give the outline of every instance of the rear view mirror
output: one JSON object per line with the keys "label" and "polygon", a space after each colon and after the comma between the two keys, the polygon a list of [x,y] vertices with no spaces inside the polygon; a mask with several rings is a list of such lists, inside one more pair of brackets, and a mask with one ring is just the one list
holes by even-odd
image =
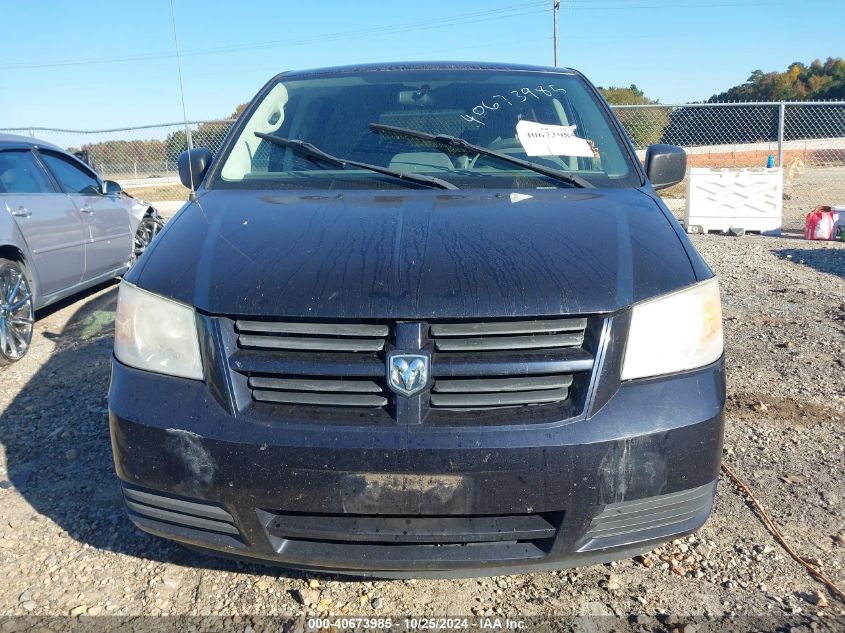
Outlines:
{"label": "rear view mirror", "polygon": [[662,189],[678,183],[684,179],[686,170],[686,152],[678,146],[663,144],[655,144],[649,146],[646,153],[645,166],[647,176],[654,189]]}
{"label": "rear view mirror", "polygon": [[114,181],[110,180],[103,180],[103,193],[106,195],[110,195],[117,194],[122,192],[122,188],[120,184]]}
{"label": "rear view mirror", "polygon": [[196,190],[202,181],[205,174],[211,162],[212,157],[212,153],[209,149],[203,148],[195,148],[190,150],[186,150],[180,153],[177,160],[179,176],[182,183],[186,188]]}

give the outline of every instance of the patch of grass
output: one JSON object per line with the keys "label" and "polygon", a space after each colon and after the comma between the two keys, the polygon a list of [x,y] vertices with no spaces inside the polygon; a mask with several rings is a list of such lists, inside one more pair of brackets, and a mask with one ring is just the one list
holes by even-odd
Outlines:
{"label": "patch of grass", "polygon": [[115,318],[115,313],[110,310],[98,310],[86,317],[81,324],[82,328],[80,336],[83,340],[88,340],[97,336],[113,326]]}
{"label": "patch of grass", "polygon": [[150,202],[181,200],[186,200],[189,194],[189,190],[180,184],[168,184],[126,188],[127,192],[134,196]]}

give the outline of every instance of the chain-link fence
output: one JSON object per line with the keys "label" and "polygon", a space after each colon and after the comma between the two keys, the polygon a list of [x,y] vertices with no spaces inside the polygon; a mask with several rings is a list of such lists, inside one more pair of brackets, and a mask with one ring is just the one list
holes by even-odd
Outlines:
{"label": "chain-link fence", "polygon": [[[648,144],[660,142],[678,145],[687,149],[688,167],[708,167],[757,168],[765,166],[770,155],[774,158],[774,164],[784,167],[784,214],[786,228],[798,228],[804,213],[818,205],[845,204],[845,102],[783,102],[779,103],[720,103],[672,105],[624,105],[613,107],[642,156]],[[685,204],[686,182],[660,193],[674,211],[682,212]]]}
{"label": "chain-link fence", "polygon": [[234,119],[221,120],[189,122],[187,126],[183,123],[174,123],[105,130],[84,131],[46,128],[30,128],[0,129],[0,133],[10,133],[34,137],[57,145],[70,151],[93,167],[105,178],[118,181],[130,192],[151,202],[186,200],[189,191],[180,184],[177,171],[177,156],[188,147],[188,134],[193,147],[206,147],[215,152],[219,149]]}
{"label": "chain-link fence", "polygon": [[[642,158],[648,144],[663,142],[686,148],[689,167],[759,168],[765,166],[770,154],[784,169],[784,207],[786,228],[798,228],[804,213],[820,204],[845,204],[845,102],[720,103],[669,105],[616,105],[614,109]],[[80,131],[39,128],[6,129],[1,131],[33,136],[77,152],[105,177],[119,181],[129,190],[152,201],[184,200],[187,195],[176,174],[176,156],[189,145],[184,123],[174,123],[112,130]],[[193,146],[218,150],[233,120],[191,122],[188,127]],[[686,187],[684,183],[661,192],[669,207],[680,214],[684,210]]]}

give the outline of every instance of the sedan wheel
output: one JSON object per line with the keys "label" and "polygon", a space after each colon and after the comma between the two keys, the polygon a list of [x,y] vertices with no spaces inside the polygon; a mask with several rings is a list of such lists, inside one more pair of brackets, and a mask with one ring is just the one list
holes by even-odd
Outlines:
{"label": "sedan wheel", "polygon": [[164,225],[164,222],[157,213],[152,213],[144,216],[136,232],[134,240],[134,245],[133,262],[140,257]]}
{"label": "sedan wheel", "polygon": [[23,357],[29,349],[31,343],[34,319],[34,311],[32,293],[22,268],[17,262],[0,259],[0,365],[16,361]]}

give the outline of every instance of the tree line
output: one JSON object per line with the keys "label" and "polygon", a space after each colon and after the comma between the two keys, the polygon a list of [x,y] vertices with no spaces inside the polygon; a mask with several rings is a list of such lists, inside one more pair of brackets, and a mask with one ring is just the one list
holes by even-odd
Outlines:
{"label": "tree line", "polygon": [[808,66],[800,62],[793,62],[785,72],[764,72],[758,69],[753,71],[745,83],[731,88],[724,92],[711,97],[708,102],[743,101],[789,101],[812,100],[845,100],[845,59],[829,57],[823,62],[817,58]]}
{"label": "tree line", "polygon": [[[796,61],[784,72],[753,71],[745,83],[713,96],[695,108],[673,108],[617,109],[616,113],[637,148],[660,142],[686,146],[777,141],[780,109],[775,106],[736,105],[728,107],[707,104],[756,101],[765,102],[813,100],[845,100],[845,59],[829,57],[825,62],[816,59],[809,66]],[[845,136],[845,106],[836,104],[822,107],[790,106],[784,110],[784,140],[840,137]],[[598,88],[610,104],[660,105],[658,101],[649,98],[633,83],[629,88]]]}
{"label": "tree line", "polygon": [[[77,147],[72,147],[68,150],[75,153],[85,153],[90,164],[99,171],[130,171],[136,166],[146,172],[161,170],[166,171],[174,171],[178,154],[187,149],[187,139],[185,130],[181,128],[170,133],[163,139],[135,140],[112,140],[93,143],[87,143]],[[231,125],[227,122],[209,122],[200,124],[191,130],[193,147],[206,147],[215,151],[219,148]],[[244,108],[246,104],[240,104],[229,118],[234,120]]]}

